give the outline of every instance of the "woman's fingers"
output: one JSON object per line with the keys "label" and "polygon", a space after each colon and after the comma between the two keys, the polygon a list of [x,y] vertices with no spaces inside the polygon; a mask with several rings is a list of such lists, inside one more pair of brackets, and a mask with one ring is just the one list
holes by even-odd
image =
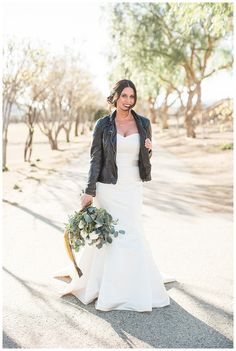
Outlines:
{"label": "woman's fingers", "polygon": [[152,143],[150,139],[148,138],[146,139],[145,140],[145,147],[151,149],[152,147]]}
{"label": "woman's fingers", "polygon": [[85,195],[82,195],[81,200],[81,206],[82,208],[86,206],[91,202],[92,202],[93,198],[93,197],[87,194],[83,194]]}

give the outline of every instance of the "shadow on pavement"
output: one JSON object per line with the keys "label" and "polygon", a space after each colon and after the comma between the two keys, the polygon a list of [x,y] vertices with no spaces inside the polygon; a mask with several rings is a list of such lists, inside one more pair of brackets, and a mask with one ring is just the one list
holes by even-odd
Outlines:
{"label": "shadow on pavement", "polygon": [[17,208],[23,211],[40,220],[47,224],[48,224],[61,232],[62,232],[62,227],[59,226],[53,223],[53,221],[49,219],[45,216],[41,215],[30,209],[15,202],[12,202],[5,199],[3,199],[3,203],[4,202]]}
{"label": "shadow on pavement", "polygon": [[[107,347],[112,348],[117,343],[123,347],[137,348],[134,339],[156,348],[233,348],[233,342],[229,339],[205,323],[188,312],[180,305],[171,298],[171,305],[160,308],[155,308],[150,312],[122,311],[112,311],[104,312],[95,309],[95,300],[89,304],[85,305],[71,294],[65,295],[61,298],[57,298],[51,295],[50,286],[19,278],[15,274],[4,268],[5,273],[15,280],[31,294],[34,298],[33,303],[40,308],[41,314],[33,313],[30,309],[26,311],[23,310],[19,318],[22,322],[23,331],[19,332],[19,338],[22,337],[22,344],[26,344],[24,338],[28,340],[25,335],[30,333],[30,340],[34,340],[32,347],[48,347],[47,342],[51,342],[50,346],[65,347],[71,341],[74,347],[77,339],[79,347],[86,347],[78,336],[81,333],[86,334],[93,346],[94,347]],[[107,340],[106,331],[99,333],[99,340],[96,334],[98,327],[98,318],[100,318],[108,323],[107,329],[112,328],[116,335],[116,340],[113,344],[113,338]],[[191,297],[198,300],[201,305],[209,311],[213,311],[224,315],[224,317],[229,319],[231,315],[227,315],[217,307],[199,300],[197,297],[192,295]],[[190,293],[185,290],[185,286],[177,282],[167,283],[167,291],[172,287],[181,290],[185,295]],[[13,348],[14,344],[13,337],[7,335],[4,340],[4,348]],[[89,317],[90,323],[82,324],[82,317],[84,313]],[[51,339],[46,338],[45,345],[42,345],[42,335],[46,329],[46,333]],[[64,334],[60,329],[66,330],[67,344],[64,346]],[[42,332],[41,336],[38,335],[38,327]],[[13,330],[16,331],[14,326],[12,325]]]}
{"label": "shadow on pavement", "polygon": [[[144,196],[144,204],[152,207],[159,211],[175,213],[180,215],[199,216],[200,214],[199,210],[206,213],[218,213],[216,212],[232,214],[232,200],[229,200],[230,196],[232,193],[232,187],[226,186],[212,185],[200,184],[196,185],[190,184],[181,185],[175,184],[173,179],[173,184],[169,182],[159,181],[154,181],[150,184],[145,185]],[[224,194],[228,193],[226,199],[224,199]]]}
{"label": "shadow on pavement", "polygon": [[[136,338],[155,348],[233,348],[233,342],[199,319],[190,314],[180,305],[171,299],[171,305],[161,308],[153,308],[152,312],[120,311],[111,311],[105,312],[96,310],[94,302],[84,306],[77,298],[70,294],[63,296],[64,301],[74,304],[76,308],[79,306],[107,321],[112,327],[118,336],[123,340],[127,347],[136,347],[127,335],[131,335]],[[177,283],[170,283],[176,286]],[[113,347],[111,344],[109,347]]]}
{"label": "shadow on pavement", "polygon": [[3,332],[2,347],[5,348],[23,348],[18,344],[10,337],[9,337],[5,331],[4,330]]}

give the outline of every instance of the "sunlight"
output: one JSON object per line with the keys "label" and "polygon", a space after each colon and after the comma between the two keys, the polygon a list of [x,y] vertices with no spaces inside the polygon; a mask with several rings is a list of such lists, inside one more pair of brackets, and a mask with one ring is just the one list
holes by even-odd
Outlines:
{"label": "sunlight", "polygon": [[61,2],[55,3],[51,1],[46,2],[42,1],[26,2],[6,1],[4,5],[3,31],[5,36],[15,36],[18,38],[26,37],[35,40],[45,41],[50,44],[51,50],[56,53],[61,53],[64,46],[78,45],[82,51],[86,58],[86,65],[94,75],[94,84],[105,94],[109,93],[108,83],[106,79],[107,73],[107,64],[104,54],[107,49],[106,44],[107,36],[105,18],[101,16],[100,4],[88,2],[84,3],[78,2]]}
{"label": "sunlight", "polygon": [[[106,55],[109,49],[108,44],[107,21],[104,13],[99,6],[105,3],[90,1],[83,2],[67,1],[63,1],[57,2],[53,0],[49,1],[43,0],[37,1],[5,1],[4,6],[3,31],[5,36],[15,36],[19,38],[26,37],[33,39],[42,40],[50,44],[51,50],[56,53],[61,53],[64,46],[70,46],[77,45],[83,53],[85,57],[85,65],[94,74],[94,84],[105,96],[110,92],[109,83],[107,79],[108,73],[108,65]],[[231,74],[222,71],[216,75],[204,81],[202,85],[202,97],[203,103],[211,103],[219,99],[229,97],[233,97],[233,79]]]}

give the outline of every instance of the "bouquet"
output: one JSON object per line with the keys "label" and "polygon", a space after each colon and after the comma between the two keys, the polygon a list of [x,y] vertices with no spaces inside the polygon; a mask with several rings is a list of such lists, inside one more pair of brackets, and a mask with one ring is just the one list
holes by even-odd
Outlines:
{"label": "bouquet", "polygon": [[79,275],[81,277],[83,273],[77,265],[73,253],[72,249],[78,252],[80,248],[86,245],[95,245],[98,249],[102,248],[104,244],[111,244],[113,240],[112,236],[116,238],[119,234],[125,234],[125,230],[119,230],[115,229],[115,225],[118,223],[118,219],[114,220],[111,215],[103,208],[97,208],[89,204],[78,212],[75,211],[74,215],[70,215],[69,218],[68,223],[65,223],[65,228],[64,237],[67,250],[69,256],[72,260]]}

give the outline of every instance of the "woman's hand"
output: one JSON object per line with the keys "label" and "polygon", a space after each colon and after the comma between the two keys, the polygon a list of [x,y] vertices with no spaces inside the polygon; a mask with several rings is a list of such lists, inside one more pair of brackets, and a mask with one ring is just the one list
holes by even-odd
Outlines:
{"label": "woman's hand", "polygon": [[150,139],[148,138],[146,139],[145,140],[145,147],[151,150],[152,148],[152,143]]}
{"label": "woman's hand", "polygon": [[93,200],[93,196],[88,194],[83,194],[80,199],[81,203],[81,208],[83,208],[87,206],[91,201],[91,204]]}

